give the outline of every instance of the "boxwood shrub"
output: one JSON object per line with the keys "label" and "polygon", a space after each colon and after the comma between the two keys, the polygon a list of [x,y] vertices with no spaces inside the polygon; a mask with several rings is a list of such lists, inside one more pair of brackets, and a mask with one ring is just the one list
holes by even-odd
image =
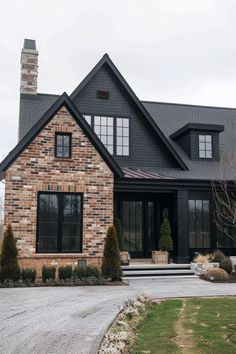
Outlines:
{"label": "boxwood shrub", "polygon": [[49,266],[43,265],[42,270],[42,279],[45,284],[48,280],[55,280],[56,268],[55,266]]}
{"label": "boxwood shrub", "polygon": [[36,278],[36,269],[30,268],[24,268],[26,269],[22,269],[21,273],[22,281],[28,283],[26,282],[34,283]]}
{"label": "boxwood shrub", "polygon": [[63,266],[59,267],[58,272],[58,276],[60,280],[64,280],[69,279],[71,278],[73,273],[72,268],[72,266],[70,265],[66,265],[68,266]]}
{"label": "boxwood shrub", "polygon": [[94,277],[98,279],[100,277],[100,273],[98,269],[94,266],[91,266],[89,265],[85,267],[79,267],[79,266],[74,268],[74,276],[80,279],[91,277]]}

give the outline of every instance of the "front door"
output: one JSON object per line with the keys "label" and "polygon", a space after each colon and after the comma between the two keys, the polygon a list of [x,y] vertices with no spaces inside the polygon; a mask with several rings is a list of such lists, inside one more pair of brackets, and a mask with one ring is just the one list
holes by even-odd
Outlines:
{"label": "front door", "polygon": [[150,200],[123,200],[121,209],[121,220],[123,228],[123,249],[130,252],[131,258],[146,258],[151,257],[151,251],[157,249],[159,236],[158,238],[159,212],[159,205],[158,201]]}

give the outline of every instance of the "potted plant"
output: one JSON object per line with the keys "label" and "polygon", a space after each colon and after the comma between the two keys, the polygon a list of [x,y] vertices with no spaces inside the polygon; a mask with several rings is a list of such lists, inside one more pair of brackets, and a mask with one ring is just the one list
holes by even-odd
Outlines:
{"label": "potted plant", "polygon": [[129,265],[130,256],[128,251],[123,251],[123,244],[122,229],[120,220],[117,217],[114,221],[114,225],[116,229],[118,242],[120,253],[120,259],[121,265]]}
{"label": "potted plant", "polygon": [[169,221],[167,217],[168,216],[164,216],[163,222],[160,229],[160,238],[159,245],[160,251],[153,251],[152,254],[152,259],[153,263],[168,263],[169,257],[169,252],[173,250],[173,240],[171,236],[171,229]]}

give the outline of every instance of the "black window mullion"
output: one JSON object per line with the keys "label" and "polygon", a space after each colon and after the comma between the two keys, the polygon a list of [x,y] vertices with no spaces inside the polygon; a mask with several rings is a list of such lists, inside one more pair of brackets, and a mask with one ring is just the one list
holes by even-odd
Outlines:
{"label": "black window mullion", "polygon": [[113,120],[113,150],[115,157],[117,154],[117,117],[114,117]]}
{"label": "black window mullion", "polygon": [[63,194],[58,194],[58,226],[58,252],[61,252],[62,238],[62,226],[63,210]]}

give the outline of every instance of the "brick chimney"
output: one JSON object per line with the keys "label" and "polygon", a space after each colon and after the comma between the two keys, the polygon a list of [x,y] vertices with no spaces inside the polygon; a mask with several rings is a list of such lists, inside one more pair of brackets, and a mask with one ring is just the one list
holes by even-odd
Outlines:
{"label": "brick chimney", "polygon": [[22,50],[21,57],[21,76],[20,89],[20,93],[37,94],[37,88],[38,66],[38,52],[36,49],[36,44],[35,40],[28,39],[24,39],[24,46]]}

